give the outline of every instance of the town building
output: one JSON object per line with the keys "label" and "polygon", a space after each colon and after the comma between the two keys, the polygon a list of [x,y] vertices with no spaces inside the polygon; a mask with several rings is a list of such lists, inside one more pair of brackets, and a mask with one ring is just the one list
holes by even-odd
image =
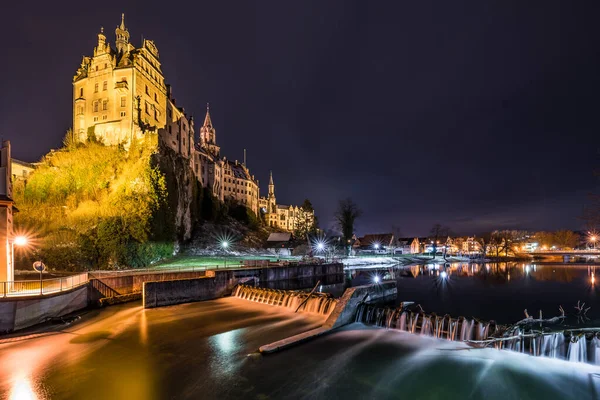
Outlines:
{"label": "town building", "polygon": [[398,238],[396,243],[395,254],[419,254],[421,251],[421,243],[420,239],[415,237],[416,238]]}
{"label": "town building", "polygon": [[354,250],[359,254],[391,254],[395,251],[394,236],[392,233],[384,233],[382,234],[368,234],[361,237],[356,240],[353,245]]}
{"label": "town building", "polygon": [[[9,141],[3,141],[0,151],[0,282],[14,281],[14,243],[13,220],[13,214],[16,210],[14,206],[11,181],[12,177],[11,147]],[[5,284],[0,290],[10,290]]]}

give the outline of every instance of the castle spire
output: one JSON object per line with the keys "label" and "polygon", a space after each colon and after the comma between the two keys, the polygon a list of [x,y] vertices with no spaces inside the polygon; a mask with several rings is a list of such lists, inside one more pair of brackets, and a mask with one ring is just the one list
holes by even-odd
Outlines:
{"label": "castle spire", "polygon": [[212,128],[212,123],[210,115],[210,107],[208,102],[207,104],[207,109],[205,118],[203,126],[208,128]]}
{"label": "castle spire", "polygon": [[274,198],[274,185],[272,171],[270,171],[270,176],[268,188],[269,192],[268,193],[269,198]]}
{"label": "castle spire", "polygon": [[124,18],[124,13],[122,13],[121,24],[115,29],[116,43],[117,50],[120,54],[126,51],[128,47],[129,41],[130,36],[128,30],[125,25]]}

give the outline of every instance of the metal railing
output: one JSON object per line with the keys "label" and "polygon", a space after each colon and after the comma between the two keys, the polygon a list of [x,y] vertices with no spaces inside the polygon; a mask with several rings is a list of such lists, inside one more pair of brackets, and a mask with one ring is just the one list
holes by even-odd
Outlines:
{"label": "metal railing", "polygon": [[27,296],[44,295],[69,290],[73,288],[87,284],[88,280],[88,272],[66,277],[41,280],[32,280],[10,281],[0,282],[0,297],[8,297]]}

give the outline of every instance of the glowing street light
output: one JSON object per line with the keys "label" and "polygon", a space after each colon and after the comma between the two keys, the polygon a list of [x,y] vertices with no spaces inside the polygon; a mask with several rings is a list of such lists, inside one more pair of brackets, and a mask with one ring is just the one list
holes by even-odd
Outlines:
{"label": "glowing street light", "polygon": [[323,251],[325,248],[325,246],[323,242],[319,242],[318,244],[317,242],[317,250],[319,251]]}
{"label": "glowing street light", "polygon": [[380,277],[377,275],[375,275],[373,279],[374,283],[379,284],[380,282]]}
{"label": "glowing street light", "polygon": [[14,240],[14,244],[21,247],[24,246],[26,246],[28,243],[28,238],[25,236],[19,235],[21,236],[16,236]]}
{"label": "glowing street light", "polygon": [[[221,243],[221,248],[222,246],[223,251],[226,251],[229,246],[229,242],[225,240],[224,239]],[[224,264],[225,269],[227,265],[227,259],[225,255]]]}
{"label": "glowing street light", "polygon": [[442,279],[446,279],[448,276],[447,272],[446,271],[442,271],[440,274],[440,276]]}

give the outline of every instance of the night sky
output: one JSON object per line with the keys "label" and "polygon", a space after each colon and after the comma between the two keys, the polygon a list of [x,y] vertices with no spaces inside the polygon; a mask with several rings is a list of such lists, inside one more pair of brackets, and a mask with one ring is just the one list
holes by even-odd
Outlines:
{"label": "night sky", "polygon": [[396,227],[406,236],[427,234],[436,221],[463,235],[504,228],[543,229],[580,228],[582,209],[597,183],[600,88],[600,2],[517,1],[403,1],[387,2],[338,0],[262,1],[128,2],[71,2],[23,1],[2,5],[0,83],[0,136],[13,142],[13,157],[34,162],[52,148],[58,148],[72,118],[72,78],[84,55],[92,55],[100,26],[104,26],[108,41],[114,46],[114,31],[124,11],[133,46],[140,46],[142,36],[156,42],[166,79],[172,86],[177,102],[201,124],[208,101],[219,144],[227,158],[242,160],[244,147],[248,152],[248,166],[260,180],[264,196],[269,170],[273,170],[278,202],[286,204],[312,200],[323,228],[333,226],[332,216],[339,198],[352,197],[365,212],[358,222],[357,234],[383,232]]}

